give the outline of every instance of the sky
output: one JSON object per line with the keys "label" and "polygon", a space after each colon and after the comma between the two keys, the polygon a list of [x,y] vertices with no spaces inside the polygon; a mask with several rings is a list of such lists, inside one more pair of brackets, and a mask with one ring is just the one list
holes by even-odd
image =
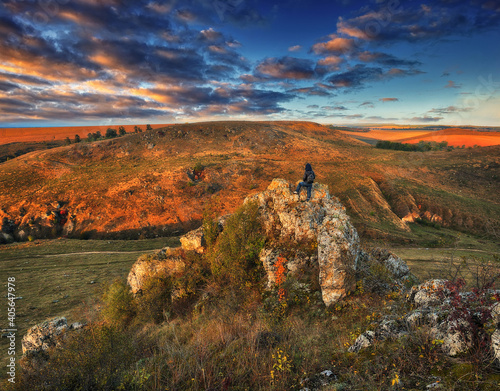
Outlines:
{"label": "sky", "polygon": [[153,124],[213,120],[302,120],[341,125],[370,124],[461,125],[500,126],[500,0],[438,0],[434,1],[386,0],[359,1],[351,0],[136,0],[4,0],[0,5],[0,127],[97,125],[147,123]]}

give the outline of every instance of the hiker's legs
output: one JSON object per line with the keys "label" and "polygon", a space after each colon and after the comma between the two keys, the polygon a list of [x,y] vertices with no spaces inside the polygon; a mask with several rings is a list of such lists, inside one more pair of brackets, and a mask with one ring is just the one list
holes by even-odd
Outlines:
{"label": "hiker's legs", "polygon": [[305,185],[305,182],[299,182],[298,187],[297,185],[296,193],[299,194],[300,194],[301,187]]}
{"label": "hiker's legs", "polygon": [[306,201],[309,201],[311,197],[312,185],[313,184],[308,184],[306,185],[307,191],[307,197]]}

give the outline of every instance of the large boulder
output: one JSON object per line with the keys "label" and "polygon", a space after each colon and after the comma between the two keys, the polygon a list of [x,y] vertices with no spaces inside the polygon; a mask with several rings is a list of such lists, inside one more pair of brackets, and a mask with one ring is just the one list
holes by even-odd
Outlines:
{"label": "large boulder", "polygon": [[78,322],[68,325],[66,317],[56,317],[45,321],[30,328],[24,336],[22,340],[22,349],[23,355],[20,361],[20,365],[27,371],[33,370],[37,370],[47,362],[51,349],[59,348],[70,332],[81,329],[86,326]]}
{"label": "large boulder", "polygon": [[425,282],[417,286],[413,286],[410,291],[408,297],[408,301],[413,304],[419,308],[427,308],[437,306],[444,303],[444,299],[448,297],[450,293],[446,286],[446,281],[439,279],[432,279]]}
{"label": "large boulder", "polygon": [[68,328],[67,319],[64,317],[57,317],[43,322],[30,328],[24,336],[22,340],[22,347],[23,355],[34,354],[47,350],[60,344]]}
{"label": "large boulder", "polygon": [[[319,282],[324,303],[328,306],[336,302],[355,288],[355,274],[357,258],[360,252],[360,244],[359,237],[346,212],[345,208],[335,197],[331,197],[325,184],[314,183],[312,191],[312,196],[310,202],[304,202],[306,196],[304,191],[299,195],[292,194],[292,185],[284,179],[274,179],[266,190],[247,198],[245,202],[257,202],[260,208],[260,214],[267,236],[273,239],[271,243],[290,243],[294,244],[307,243],[314,243],[317,247],[317,260],[319,268]],[[261,254],[261,259],[269,275],[268,280],[273,281],[272,267],[275,256],[270,249],[266,247]],[[297,266],[308,263],[295,258],[290,264]]]}
{"label": "large boulder", "polygon": [[203,253],[205,248],[205,241],[203,227],[199,227],[199,228],[189,232],[182,236],[181,236],[180,240],[182,248],[186,251],[194,251],[198,253]]}
{"label": "large boulder", "polygon": [[132,293],[136,294],[142,291],[143,285],[148,278],[156,276],[171,276],[184,270],[185,264],[181,257],[181,249],[178,248],[174,249],[167,247],[154,254],[141,256],[133,265],[127,277],[127,282],[131,289]]}

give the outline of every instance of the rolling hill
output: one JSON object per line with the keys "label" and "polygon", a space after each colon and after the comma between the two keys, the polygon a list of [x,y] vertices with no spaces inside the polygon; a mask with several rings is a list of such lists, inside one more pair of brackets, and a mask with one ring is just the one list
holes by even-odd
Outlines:
{"label": "rolling hill", "polygon": [[339,132],[315,123],[303,122],[240,122],[178,124],[113,139],[82,143],[29,153],[0,164],[0,215],[3,232],[20,239],[65,236],[81,238],[134,238],[175,235],[199,225],[206,202],[212,202],[222,214],[233,211],[247,195],[264,189],[275,176],[295,182],[302,178],[304,164],[309,161],[315,170],[318,181],[329,185],[331,193],[337,196],[348,208],[360,233],[366,237],[411,241],[416,239],[406,222],[420,218],[433,223],[489,236],[497,236],[500,211],[497,196],[499,189],[500,147],[493,147],[445,152],[412,153],[376,149]]}

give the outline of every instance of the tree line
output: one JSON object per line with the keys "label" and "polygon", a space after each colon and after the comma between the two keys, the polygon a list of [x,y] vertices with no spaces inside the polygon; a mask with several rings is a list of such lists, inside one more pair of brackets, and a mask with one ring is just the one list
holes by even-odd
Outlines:
{"label": "tree line", "polygon": [[[104,136],[102,134],[100,131],[92,132],[88,132],[86,141],[89,142],[96,141],[104,139],[109,139],[118,137],[126,135],[127,133],[124,126],[120,126],[117,130],[113,128],[108,128]],[[68,137],[66,137],[65,142],[68,145],[74,143],[80,143],[82,140],[80,136],[76,134],[73,141]],[[141,133],[143,132],[142,128],[136,125],[134,128],[134,133]],[[150,124],[146,124],[146,131],[153,130]]]}
{"label": "tree line", "polygon": [[447,141],[438,142],[432,141],[427,142],[425,141],[419,141],[419,143],[414,144],[397,142],[393,142],[386,140],[380,140],[376,143],[375,148],[407,151],[423,152],[432,151],[452,150],[455,148],[453,146],[449,146]]}

